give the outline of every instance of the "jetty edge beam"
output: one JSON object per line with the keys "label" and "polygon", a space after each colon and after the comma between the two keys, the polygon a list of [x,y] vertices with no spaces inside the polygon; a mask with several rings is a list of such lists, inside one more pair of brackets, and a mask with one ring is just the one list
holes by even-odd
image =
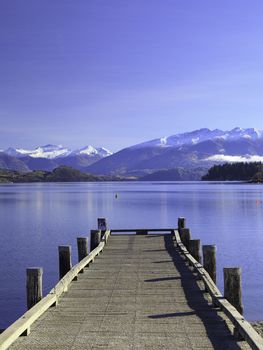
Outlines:
{"label": "jetty edge beam", "polygon": [[236,330],[242,337],[250,346],[254,350],[263,350],[263,339],[251,325],[225,297],[221,293],[206,270],[204,268],[189,252],[186,248],[181,241],[180,236],[178,230],[174,230],[175,241],[181,252],[185,257],[189,264],[189,265],[193,266],[198,275],[202,280],[205,286],[206,290],[210,295],[212,299],[213,305],[220,307],[220,308],[230,320],[233,324]]}
{"label": "jetty edge beam", "polygon": [[47,310],[52,306],[58,303],[58,299],[63,293],[67,291],[70,284],[77,275],[98,255],[102,252],[105,246],[110,235],[110,230],[107,230],[100,243],[97,248],[92,251],[80,262],[73,266],[71,270],[62,278],[48,294],[29,310],[26,312],[17,320],[12,324],[4,331],[0,335],[0,350],[6,350],[9,346],[13,344],[17,338],[23,334],[29,335],[30,331],[30,326]]}

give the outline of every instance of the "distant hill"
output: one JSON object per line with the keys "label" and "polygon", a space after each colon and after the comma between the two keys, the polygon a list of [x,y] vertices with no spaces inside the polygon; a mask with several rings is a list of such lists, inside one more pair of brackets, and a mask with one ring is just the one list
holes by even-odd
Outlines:
{"label": "distant hill", "polygon": [[87,155],[83,154],[84,155],[74,154],[76,155],[71,155],[63,157],[51,158],[53,159],[47,158],[33,158],[29,156],[25,156],[18,158],[21,161],[31,170],[40,170],[51,171],[56,168],[60,166],[66,166],[74,168],[83,171],[89,166],[95,162],[101,159],[101,157],[97,155],[91,157]]}
{"label": "distant hill", "polygon": [[140,178],[139,180],[144,181],[197,181],[201,180],[202,176],[207,172],[207,169],[200,168],[194,169],[175,168],[177,169],[175,169],[163,170],[155,172],[151,174],[146,175]]}
{"label": "distant hill", "polygon": [[261,162],[257,162],[249,163],[242,162],[240,163],[233,163],[231,164],[227,163],[220,165],[216,165],[210,168],[207,174],[202,177],[202,180],[207,181],[243,181],[262,182],[263,178],[263,165]]}
{"label": "distant hill", "polygon": [[65,166],[61,166],[50,172],[48,171],[36,170],[31,172],[25,173],[20,173],[16,171],[4,170],[5,169],[0,170],[0,182],[4,183],[9,182],[17,183],[40,182],[78,182],[101,181],[115,181],[122,180],[121,178],[117,177],[103,176],[99,176],[90,174],[82,173],[81,171]]}
{"label": "distant hill", "polygon": [[13,171],[26,172],[30,171],[30,170],[26,164],[24,162],[17,158],[6,154],[2,152],[0,152],[0,169],[13,170]]}

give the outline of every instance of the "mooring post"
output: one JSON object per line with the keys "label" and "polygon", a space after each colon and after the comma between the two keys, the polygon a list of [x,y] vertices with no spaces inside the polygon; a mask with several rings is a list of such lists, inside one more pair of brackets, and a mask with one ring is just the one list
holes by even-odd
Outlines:
{"label": "mooring post", "polygon": [[198,239],[190,239],[189,242],[189,251],[192,256],[197,260],[197,262],[201,263],[200,246],[200,240]]}
{"label": "mooring post", "polygon": [[205,269],[208,273],[215,284],[216,284],[216,245],[203,245],[202,249],[203,253],[203,265]]}
{"label": "mooring post", "polygon": [[178,230],[181,235],[181,229],[185,228],[186,226],[186,219],[183,217],[179,217],[178,220]]}
{"label": "mooring post", "polygon": [[100,243],[101,241],[101,231],[99,230],[91,230],[90,233],[90,251],[94,250]]}
{"label": "mooring post", "polygon": [[188,251],[189,249],[189,242],[191,238],[191,236],[190,229],[186,228],[182,228],[181,231],[181,240],[184,245],[187,249]]}
{"label": "mooring post", "polygon": [[225,268],[223,269],[224,273],[224,295],[227,300],[242,314],[243,314],[242,294],[241,277],[241,268],[237,267],[234,267],[230,268]]}
{"label": "mooring post", "polygon": [[31,267],[26,269],[27,277],[26,287],[27,289],[27,308],[29,309],[31,308],[42,299],[43,294],[42,289],[42,283],[43,269],[39,267]]}
{"label": "mooring post", "polygon": [[101,232],[101,237],[102,239],[104,235],[106,230],[108,229],[107,226],[107,222],[106,218],[99,218],[97,219],[98,221],[98,230],[102,231]]}
{"label": "mooring post", "polygon": [[67,272],[71,270],[72,266],[71,257],[71,246],[60,246],[58,247],[59,253],[59,275],[60,279],[65,276]]}
{"label": "mooring post", "polygon": [[[78,260],[79,262],[83,259],[88,255],[88,238],[84,237],[79,237],[77,238],[78,256]],[[80,273],[83,273],[84,271],[84,269],[80,270]]]}

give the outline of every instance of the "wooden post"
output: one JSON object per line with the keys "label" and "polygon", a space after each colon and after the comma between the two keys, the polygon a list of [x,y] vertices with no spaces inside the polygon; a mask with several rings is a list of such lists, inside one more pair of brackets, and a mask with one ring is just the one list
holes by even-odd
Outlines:
{"label": "wooden post", "polygon": [[94,250],[100,243],[101,241],[101,231],[99,230],[91,230],[90,233],[90,251]]}
{"label": "wooden post", "polygon": [[[78,254],[78,260],[79,262],[83,259],[88,255],[88,238],[84,237],[79,237],[77,238]],[[80,273],[83,273],[84,271],[84,269],[80,270]]]}
{"label": "wooden post", "polygon": [[107,222],[106,218],[98,218],[98,230],[105,231],[107,230]]}
{"label": "wooden post", "polygon": [[106,230],[107,230],[107,222],[106,218],[100,218],[96,219],[98,220],[98,230],[102,231],[101,232],[101,239],[102,239],[104,235]]}
{"label": "wooden post", "polygon": [[180,234],[180,230],[186,227],[186,219],[183,217],[179,217],[178,220],[178,230]]}
{"label": "wooden post", "polygon": [[191,234],[189,229],[187,228],[182,228],[181,231],[181,240],[184,245],[187,249],[188,251],[189,249],[189,242],[191,238]]}
{"label": "wooden post", "polygon": [[88,255],[88,238],[86,237],[79,237],[77,238],[78,254],[78,260],[79,262],[83,259]]}
{"label": "wooden post", "polygon": [[224,273],[224,295],[227,300],[242,314],[243,314],[242,294],[241,277],[241,268],[235,267],[231,268],[225,268],[223,269]]}
{"label": "wooden post", "polygon": [[198,239],[192,239],[190,240],[189,241],[189,251],[192,256],[200,263],[201,263],[200,246],[200,240]]}
{"label": "wooden post", "polygon": [[206,270],[209,274],[215,284],[216,284],[216,246],[214,245],[203,245],[202,249],[203,251],[203,265]]}
{"label": "wooden post", "polygon": [[32,307],[41,300],[43,295],[42,288],[42,283],[43,269],[38,267],[31,267],[26,269],[27,277],[26,287],[27,289],[27,308],[29,309]]}
{"label": "wooden post", "polygon": [[71,257],[71,246],[60,246],[58,247],[59,253],[59,275],[60,279],[65,276],[67,272],[71,270],[72,266]]}

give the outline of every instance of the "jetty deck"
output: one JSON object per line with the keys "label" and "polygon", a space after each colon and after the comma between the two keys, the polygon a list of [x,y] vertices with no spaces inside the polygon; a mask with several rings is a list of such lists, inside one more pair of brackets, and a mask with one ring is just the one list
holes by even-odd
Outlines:
{"label": "jetty deck", "polygon": [[237,341],[232,332],[233,327],[223,312],[212,306],[203,284],[197,276],[187,265],[171,234],[156,233],[146,235],[112,234],[102,254],[98,256],[92,264],[85,268],[84,273],[78,275],[78,280],[72,282],[67,292],[62,295],[57,306],[50,308],[31,325],[31,331],[28,336],[20,337],[9,347],[14,350],[62,349],[66,350],[95,349],[113,349],[117,350],[140,349],[149,349],[153,350],[166,349],[218,349],[222,350],[251,349],[245,341]]}

